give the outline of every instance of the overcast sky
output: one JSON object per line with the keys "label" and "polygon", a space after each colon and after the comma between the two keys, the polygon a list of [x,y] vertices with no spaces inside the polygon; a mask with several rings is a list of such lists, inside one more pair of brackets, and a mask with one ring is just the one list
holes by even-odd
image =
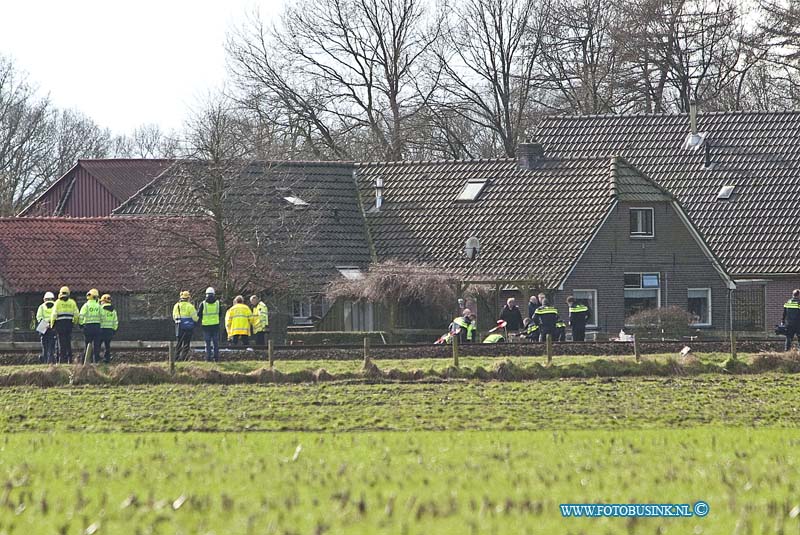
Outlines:
{"label": "overcast sky", "polygon": [[264,18],[278,18],[283,9],[284,0],[23,0],[0,0],[0,54],[12,57],[17,67],[27,72],[30,79],[60,108],[76,108],[116,133],[127,133],[143,123],[157,123],[166,131],[179,128],[187,114],[187,110],[210,91],[223,85],[226,76],[224,46],[226,30],[244,21],[248,12],[258,7]]}

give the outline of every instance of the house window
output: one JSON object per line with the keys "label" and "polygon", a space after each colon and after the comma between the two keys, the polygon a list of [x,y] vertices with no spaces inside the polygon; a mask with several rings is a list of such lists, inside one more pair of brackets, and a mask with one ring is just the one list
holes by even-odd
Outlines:
{"label": "house window", "polygon": [[626,319],[635,314],[643,310],[660,307],[660,273],[624,273],[624,314]]}
{"label": "house window", "polygon": [[467,182],[456,200],[458,201],[471,202],[476,200],[487,183],[487,179],[472,179]]}
{"label": "house window", "polygon": [[573,296],[577,302],[590,308],[590,315],[586,326],[590,328],[596,328],[598,324],[597,297],[597,290],[593,289],[575,289],[573,292]]}
{"label": "house window", "polygon": [[[137,294],[128,296],[127,301],[127,317],[131,320],[140,320],[163,319],[172,317],[172,310],[175,303],[165,303],[164,300],[153,294]],[[115,308],[119,309],[120,302],[117,302]],[[119,316],[123,316],[122,311]]]}
{"label": "house window", "polygon": [[293,324],[298,325],[306,325],[312,323],[311,318],[312,314],[311,305],[311,298],[307,298],[300,300],[294,300],[292,307]]}
{"label": "house window", "polygon": [[711,288],[690,288],[688,291],[688,310],[692,318],[691,325],[696,326],[711,326]]}
{"label": "house window", "polygon": [[653,208],[630,208],[630,237],[649,238],[654,237],[654,212]]}

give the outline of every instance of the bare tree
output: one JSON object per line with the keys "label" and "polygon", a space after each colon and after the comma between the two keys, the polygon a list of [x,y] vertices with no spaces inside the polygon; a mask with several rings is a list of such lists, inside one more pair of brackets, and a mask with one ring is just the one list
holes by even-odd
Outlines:
{"label": "bare tree", "polygon": [[230,36],[227,45],[231,68],[241,93],[242,101],[261,110],[270,108],[283,110],[277,119],[293,127],[318,156],[349,159],[378,154],[386,160],[400,159],[406,154],[410,120],[424,107],[431,90],[421,87],[424,55],[438,36],[436,26],[429,32],[424,0],[304,0],[286,10],[281,26],[270,31],[256,14],[248,24]]}
{"label": "bare tree", "polygon": [[50,160],[52,152],[51,109],[47,99],[38,97],[35,89],[9,59],[0,56],[0,216],[15,215],[36,195],[47,185],[50,172]]}
{"label": "bare tree", "polygon": [[645,0],[631,5],[625,25],[633,29],[626,37],[628,57],[637,70],[641,81],[646,111],[686,111],[692,101],[712,102],[729,86],[735,83],[764,57],[765,52],[753,46],[753,37],[748,31],[739,5],[731,0],[679,0],[672,2],[657,0]]}
{"label": "bare tree", "polygon": [[[441,44],[437,49],[437,58],[443,74],[437,107],[449,113],[454,113],[482,128],[495,144],[496,150],[510,157],[515,154],[517,144],[530,126],[535,103],[536,75],[537,62],[541,54],[544,25],[549,7],[549,0],[462,0],[449,11]],[[446,113],[439,113],[439,117],[446,117]]]}
{"label": "bare tree", "polygon": [[618,26],[620,14],[612,0],[558,0],[553,6],[543,49],[543,66],[547,74],[547,85],[556,91],[555,103],[558,108],[574,114],[594,114],[624,111],[630,106],[630,69],[624,60]]}
{"label": "bare tree", "polygon": [[52,165],[48,172],[49,177],[58,178],[74,166],[77,160],[83,158],[103,158],[108,155],[111,142],[111,135],[108,129],[102,129],[91,119],[77,110],[62,110],[55,115],[52,129],[53,133],[54,149]]}

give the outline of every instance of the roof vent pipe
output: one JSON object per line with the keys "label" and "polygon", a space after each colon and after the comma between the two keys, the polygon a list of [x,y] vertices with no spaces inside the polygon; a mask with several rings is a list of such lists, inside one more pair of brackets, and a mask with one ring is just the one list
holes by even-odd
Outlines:
{"label": "roof vent pipe", "polygon": [[375,208],[377,212],[382,208],[384,182],[382,177],[377,177],[375,180]]}

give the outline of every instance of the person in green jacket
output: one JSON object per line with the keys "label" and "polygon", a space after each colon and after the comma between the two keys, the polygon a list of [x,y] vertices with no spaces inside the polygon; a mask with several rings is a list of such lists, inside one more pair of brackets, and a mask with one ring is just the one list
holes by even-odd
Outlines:
{"label": "person in green jacket", "polygon": [[98,301],[99,297],[99,291],[93,288],[86,294],[87,300],[81,308],[79,316],[79,322],[83,330],[87,351],[90,344],[93,346],[92,363],[95,364],[99,362],[100,358],[100,347],[101,321],[100,317],[101,311],[101,306]]}
{"label": "person in green jacket", "polygon": [[100,299],[101,310],[100,313],[100,326],[101,330],[100,339],[100,344],[105,346],[105,351],[103,357],[104,363],[109,364],[111,360],[111,341],[118,328],[118,318],[117,311],[114,309],[111,296],[105,293]]}
{"label": "person in green jacket", "polygon": [[51,327],[53,327],[58,336],[58,354],[57,359],[59,363],[71,363],[73,358],[71,344],[73,326],[78,324],[79,320],[79,311],[76,303],[70,296],[70,290],[67,286],[63,286],[59,292],[58,300],[56,300],[50,318]]}
{"label": "person in green jacket", "polygon": [[43,302],[38,308],[36,315],[36,330],[43,320],[47,323],[45,332],[40,334],[42,349],[40,360],[43,363],[51,364],[55,363],[56,332],[50,325],[50,321],[55,303],[55,297],[53,293],[48,291],[44,296]]}

